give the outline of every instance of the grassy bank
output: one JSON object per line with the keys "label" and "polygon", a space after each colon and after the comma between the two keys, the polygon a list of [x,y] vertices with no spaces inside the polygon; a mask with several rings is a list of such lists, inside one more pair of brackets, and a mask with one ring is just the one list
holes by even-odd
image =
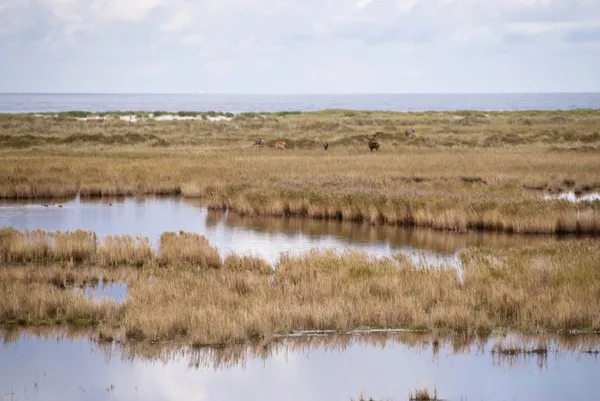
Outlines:
{"label": "grassy bank", "polygon": [[[223,258],[201,236],[166,234],[160,248],[145,267],[127,275],[128,293],[125,303],[97,302],[60,285],[62,274],[82,271],[67,258],[50,257],[51,264],[42,267],[38,260],[18,258],[30,263],[22,267],[4,268],[0,282],[0,321],[6,323],[35,324],[42,322],[94,321],[104,327],[109,336],[118,329],[124,339],[149,341],[180,340],[199,345],[227,344],[305,330],[326,330],[345,331],[360,328],[416,328],[439,331],[484,332],[496,329],[512,329],[520,331],[586,329],[600,329],[600,272],[598,265],[600,247],[591,239],[536,246],[524,246],[505,249],[475,248],[461,254],[463,274],[461,282],[453,269],[435,268],[415,265],[400,255],[394,258],[373,259],[362,253],[350,252],[339,254],[326,251],[315,251],[299,256],[283,256],[272,271],[261,259],[233,255]],[[5,266],[15,262],[11,255],[2,241]],[[91,256],[81,264],[99,263]],[[105,255],[100,245],[95,255]],[[114,272],[120,269],[105,267],[100,269]],[[118,258],[124,264],[128,258]]]}
{"label": "grassy bank", "polygon": [[[395,113],[332,110],[320,112],[253,115],[238,115],[227,121],[140,121],[133,123],[116,119],[80,121],[68,114],[43,117],[28,115],[0,115],[0,199],[58,197],[157,194],[181,194],[186,197],[201,199],[214,209],[227,208],[246,216],[261,215],[340,219],[374,224],[407,225],[462,231],[471,229],[531,233],[575,232],[596,234],[600,232],[600,218],[589,203],[574,204],[566,201],[544,201],[542,195],[571,191],[581,194],[600,190],[600,110],[582,110],[555,112],[513,112],[499,113],[461,112]],[[379,131],[381,152],[370,152],[365,137]],[[272,146],[277,139],[286,141],[286,151],[275,151]],[[258,138],[265,138],[265,147],[252,145]],[[407,137],[403,131],[411,126],[416,132]],[[327,152],[321,146],[325,142],[330,144]]]}

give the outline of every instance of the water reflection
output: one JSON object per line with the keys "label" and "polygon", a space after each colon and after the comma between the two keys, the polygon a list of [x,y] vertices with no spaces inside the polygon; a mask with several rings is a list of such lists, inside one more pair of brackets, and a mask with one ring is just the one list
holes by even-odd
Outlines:
{"label": "water reflection", "polygon": [[119,282],[105,282],[101,278],[97,283],[87,284],[81,287],[77,287],[75,290],[79,291],[85,296],[97,300],[101,300],[105,299],[112,300],[118,303],[124,302],[127,294],[127,284]]}
{"label": "water reflection", "polygon": [[255,218],[241,217],[234,213],[209,212],[196,200],[173,197],[157,197],[83,199],[77,198],[60,204],[43,202],[0,202],[0,226],[12,226],[17,229],[71,230],[80,229],[92,230],[102,237],[108,234],[140,234],[148,237],[156,248],[160,234],[166,231],[188,231],[202,234],[225,255],[230,252],[254,254],[275,263],[282,251],[297,254],[305,252],[312,248],[357,249],[378,256],[390,256],[399,252],[408,256],[414,261],[437,265],[459,266],[457,251],[468,247],[481,245],[500,246],[510,246],[525,242],[557,241],[555,238],[542,238],[530,236],[515,236],[493,233],[477,233],[459,234],[407,227],[375,226],[347,222],[289,218]]}
{"label": "water reflection", "polygon": [[309,336],[281,339],[270,344],[253,344],[222,348],[195,348],[177,345],[94,343],[87,340],[89,329],[64,334],[51,329],[41,329],[25,334],[18,329],[0,331],[5,344],[0,349],[0,391],[3,395],[14,391],[15,399],[124,399],[299,400],[348,400],[362,391],[377,398],[404,400],[410,391],[427,381],[437,386],[439,394],[443,399],[524,400],[562,400],[569,399],[592,400],[600,390],[600,363],[598,358],[580,353],[591,346],[598,347],[598,335],[516,337],[513,341],[546,343],[551,351],[541,366],[536,358],[523,357],[510,364],[499,362],[491,350],[497,344],[508,339],[502,336],[451,336],[409,333],[357,335]]}

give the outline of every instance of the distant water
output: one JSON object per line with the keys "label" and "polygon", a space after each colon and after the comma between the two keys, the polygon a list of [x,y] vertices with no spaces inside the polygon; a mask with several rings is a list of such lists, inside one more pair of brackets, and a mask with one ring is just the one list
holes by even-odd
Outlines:
{"label": "distant water", "polygon": [[304,111],[330,109],[377,110],[398,111],[435,111],[470,110],[495,111],[518,110],[563,110],[581,108],[600,109],[600,93],[531,93],[527,94],[384,94],[362,95],[287,95],[165,94],[0,94],[0,112],[11,113],[36,112],[54,112],[78,110],[95,112],[110,111],[214,111],[238,113],[243,112]]}

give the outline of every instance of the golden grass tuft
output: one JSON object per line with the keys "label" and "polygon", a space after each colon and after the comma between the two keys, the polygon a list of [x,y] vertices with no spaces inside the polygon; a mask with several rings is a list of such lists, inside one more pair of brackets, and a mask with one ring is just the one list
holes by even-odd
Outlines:
{"label": "golden grass tuft", "polygon": [[154,261],[154,253],[152,249],[148,238],[140,236],[133,237],[129,235],[120,236],[114,235],[109,235],[104,240],[102,245],[99,249],[99,261],[100,265],[115,266],[129,265],[138,266],[148,265]]}
{"label": "golden grass tuft", "polygon": [[63,261],[78,263],[91,260],[97,250],[97,239],[95,234],[89,231],[79,230],[68,232],[49,232],[38,230],[20,232],[11,228],[1,228],[0,233],[0,263],[6,264],[31,263],[43,263]]}
{"label": "golden grass tuft", "polygon": [[[88,264],[107,266],[122,266],[127,265],[140,267],[157,263],[163,265],[186,264],[204,268],[220,268],[222,264],[218,249],[210,246],[206,238],[198,234],[181,232],[180,233],[166,232],[161,235],[158,251],[152,250],[148,237],[124,235],[109,235],[102,241],[98,240],[96,234],[90,231],[77,230],[69,232],[34,230],[19,231],[12,228],[1,228],[0,233],[0,265],[69,263],[77,265]],[[257,269],[261,264],[252,258],[243,258],[241,264],[247,263]]]}
{"label": "golden grass tuft", "polygon": [[249,255],[239,255],[232,253],[225,257],[223,265],[223,270],[234,271],[246,271],[254,273],[259,273],[268,274],[272,272],[271,266],[263,259],[261,258]]}
{"label": "golden grass tuft", "polygon": [[172,232],[165,232],[160,236],[159,248],[157,256],[158,263],[162,265],[187,264],[197,266],[203,268],[218,268],[222,266],[222,261],[217,248],[210,246],[206,238],[198,234],[192,233],[179,232],[179,234]]}

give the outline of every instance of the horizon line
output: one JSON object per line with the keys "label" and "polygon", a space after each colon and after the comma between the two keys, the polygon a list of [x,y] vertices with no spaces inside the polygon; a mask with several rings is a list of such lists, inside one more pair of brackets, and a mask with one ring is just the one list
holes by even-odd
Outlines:
{"label": "horizon line", "polygon": [[391,95],[395,96],[402,95],[533,95],[538,94],[542,95],[553,94],[600,94],[600,91],[527,91],[523,92],[404,92],[351,92],[337,93],[333,92],[329,93],[325,92],[287,93],[255,93],[215,92],[0,92],[0,95],[205,95],[228,96],[374,96]]}

